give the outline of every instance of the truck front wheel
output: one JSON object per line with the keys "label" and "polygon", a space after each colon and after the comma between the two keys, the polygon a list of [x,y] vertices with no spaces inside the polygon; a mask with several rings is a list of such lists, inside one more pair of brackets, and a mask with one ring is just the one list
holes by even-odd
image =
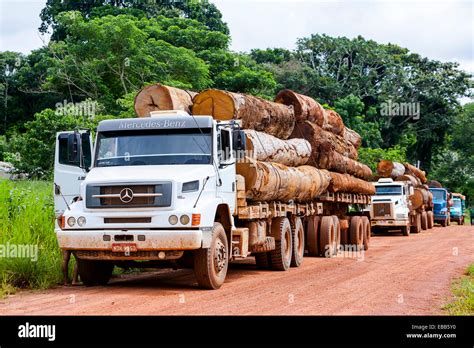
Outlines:
{"label": "truck front wheel", "polygon": [[83,284],[87,286],[102,285],[106,285],[109,281],[113,272],[114,264],[108,261],[103,261],[80,259],[76,258],[78,267],[78,273]]}
{"label": "truck front wheel", "polygon": [[426,230],[429,229],[428,224],[428,220],[426,211],[423,211],[421,215],[421,228],[422,230]]}
{"label": "truck front wheel", "polygon": [[275,236],[275,250],[270,251],[272,268],[279,271],[287,271],[290,267],[292,256],[292,231],[290,223],[287,217],[279,217],[274,219],[273,219],[271,228],[272,230],[272,235]]}
{"label": "truck front wheel", "polygon": [[214,223],[210,248],[204,249],[199,249],[195,251],[194,260],[194,270],[199,286],[206,289],[217,289],[221,287],[225,280],[228,268],[229,258],[228,240],[223,227],[220,223]]}

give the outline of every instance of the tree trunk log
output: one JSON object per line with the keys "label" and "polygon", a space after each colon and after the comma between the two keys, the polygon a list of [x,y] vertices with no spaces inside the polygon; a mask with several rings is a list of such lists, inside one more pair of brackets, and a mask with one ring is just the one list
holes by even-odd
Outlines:
{"label": "tree trunk log", "polygon": [[412,175],[408,174],[404,174],[397,177],[396,177],[395,181],[403,181],[410,182],[414,188],[418,187],[421,185],[421,181],[416,177]]}
{"label": "tree trunk log", "polygon": [[372,172],[370,168],[366,165],[342,155],[339,153],[330,149],[322,149],[317,158],[316,159],[317,163],[313,162],[313,157],[310,158],[309,165],[314,165],[319,168],[331,170],[340,173],[346,173],[354,176],[361,179],[366,180],[370,180],[372,177]]}
{"label": "tree trunk log", "polygon": [[398,162],[394,162],[389,160],[382,160],[378,163],[377,168],[377,172],[381,177],[388,178],[396,178],[405,174],[405,166],[402,164]]}
{"label": "tree trunk log", "polygon": [[345,128],[344,133],[343,138],[344,136],[345,141],[351,143],[357,150],[361,146],[362,140],[361,136],[356,132],[353,130],[346,127]]}
{"label": "tree trunk log", "polygon": [[343,138],[323,129],[316,124],[309,121],[306,121],[302,123],[297,122],[290,138],[302,138],[308,140],[312,147],[313,157],[320,153],[322,148],[327,149],[329,148],[343,155],[355,160],[358,160],[358,153],[356,148],[350,143],[346,142]]}
{"label": "tree trunk log", "polygon": [[324,123],[324,108],[317,102],[312,98],[295,92],[287,89],[288,90],[283,90],[278,93],[275,99],[275,102],[290,106],[293,106],[295,114],[296,120],[298,122],[310,121],[315,123],[322,127]]}
{"label": "tree trunk log", "polygon": [[307,163],[311,155],[311,145],[306,139],[294,139],[282,140],[271,135],[253,130],[244,130],[247,138],[247,153],[255,160],[266,162],[273,162],[282,164],[291,167],[295,167],[303,165]]}
{"label": "tree trunk log", "polygon": [[180,89],[159,84],[145,86],[135,97],[134,108],[138,117],[149,117],[151,111],[172,110],[183,110],[191,114],[192,98],[197,94],[194,92]]}
{"label": "tree trunk log", "polygon": [[371,195],[374,195],[376,191],[374,185],[370,182],[365,181],[354,177],[348,174],[342,174],[328,171],[324,171],[331,177],[331,182],[328,188],[328,192],[336,192],[355,193]]}
{"label": "tree trunk log", "polygon": [[342,118],[336,111],[332,110],[325,110],[324,124],[323,124],[322,128],[333,133],[337,135],[343,136],[344,135],[345,127]]}
{"label": "tree trunk log", "polygon": [[416,210],[422,208],[423,206],[427,207],[430,206],[430,192],[425,189],[421,187],[419,187],[414,189],[414,194],[409,197],[411,201],[412,205],[412,208]]}
{"label": "tree trunk log", "polygon": [[406,169],[406,171],[413,174],[420,179],[422,183],[426,183],[427,182],[426,173],[418,168],[408,163],[404,163],[404,165]]}
{"label": "tree trunk log", "polygon": [[246,193],[248,199],[256,201],[280,201],[287,202],[293,200],[299,202],[306,202],[312,200],[326,190],[330,182],[330,177],[322,171],[310,166],[290,167],[277,163],[255,161],[248,158],[247,163],[237,163],[237,173],[245,177]]}
{"label": "tree trunk log", "polygon": [[269,101],[253,96],[212,89],[208,89],[195,96],[192,110],[195,115],[210,115],[219,120],[224,120],[237,119],[242,120],[242,128],[251,129],[268,133],[282,139],[287,139],[293,130],[295,122],[293,107]]}
{"label": "tree trunk log", "polygon": [[438,181],[434,180],[431,180],[428,182],[428,186],[431,188],[441,188],[443,187],[441,183]]}

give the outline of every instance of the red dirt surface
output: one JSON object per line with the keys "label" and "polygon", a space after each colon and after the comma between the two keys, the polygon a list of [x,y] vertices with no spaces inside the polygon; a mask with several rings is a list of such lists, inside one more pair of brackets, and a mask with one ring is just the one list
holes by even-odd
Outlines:
{"label": "red dirt surface", "polygon": [[431,230],[407,237],[395,233],[376,236],[371,239],[371,244],[363,259],[349,258],[339,258],[329,259],[305,257],[301,267],[282,272],[257,270],[252,257],[231,265],[226,282],[221,289],[214,291],[198,289],[192,270],[163,270],[116,277],[106,286],[88,288],[83,286],[65,286],[43,291],[23,291],[0,301],[0,314],[9,315],[261,315],[418,315],[443,314],[441,307],[451,298],[450,287],[453,279],[462,275],[469,264],[474,262],[474,227],[452,225],[446,228],[436,227]]}

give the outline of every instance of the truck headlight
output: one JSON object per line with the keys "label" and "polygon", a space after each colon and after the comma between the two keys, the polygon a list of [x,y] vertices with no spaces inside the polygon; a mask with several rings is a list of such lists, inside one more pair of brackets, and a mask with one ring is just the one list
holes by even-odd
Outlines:
{"label": "truck headlight", "polygon": [[184,183],[183,182],[182,188],[182,192],[185,193],[190,192],[194,192],[198,191],[199,187],[199,180],[194,180],[196,181],[192,181]]}
{"label": "truck headlight", "polygon": [[172,215],[168,218],[170,219],[168,220],[171,225],[176,225],[178,221],[178,217],[176,215]]}
{"label": "truck headlight", "polygon": [[190,219],[188,215],[183,215],[180,217],[180,221],[182,225],[187,225],[190,221]]}
{"label": "truck headlight", "polygon": [[75,218],[71,216],[71,218],[70,216],[67,220],[67,224],[71,227],[73,227],[75,224],[76,223],[76,219]]}
{"label": "truck headlight", "polygon": [[80,216],[77,220],[77,224],[81,227],[85,225],[86,223],[86,218],[82,216]]}

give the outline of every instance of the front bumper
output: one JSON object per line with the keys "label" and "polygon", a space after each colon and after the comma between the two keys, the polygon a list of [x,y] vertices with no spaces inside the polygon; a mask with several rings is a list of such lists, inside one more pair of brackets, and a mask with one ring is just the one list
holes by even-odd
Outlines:
{"label": "front bumper", "polygon": [[371,220],[371,225],[374,227],[401,227],[406,226],[409,224],[409,220],[407,219],[405,220]]}
{"label": "front bumper", "polygon": [[123,243],[127,244],[131,243],[135,244],[138,251],[177,250],[193,250],[202,248],[206,233],[199,229],[187,230],[129,230],[125,231],[121,230],[66,230],[56,229],[56,234],[60,248],[67,250],[99,250],[112,251],[112,245]]}

